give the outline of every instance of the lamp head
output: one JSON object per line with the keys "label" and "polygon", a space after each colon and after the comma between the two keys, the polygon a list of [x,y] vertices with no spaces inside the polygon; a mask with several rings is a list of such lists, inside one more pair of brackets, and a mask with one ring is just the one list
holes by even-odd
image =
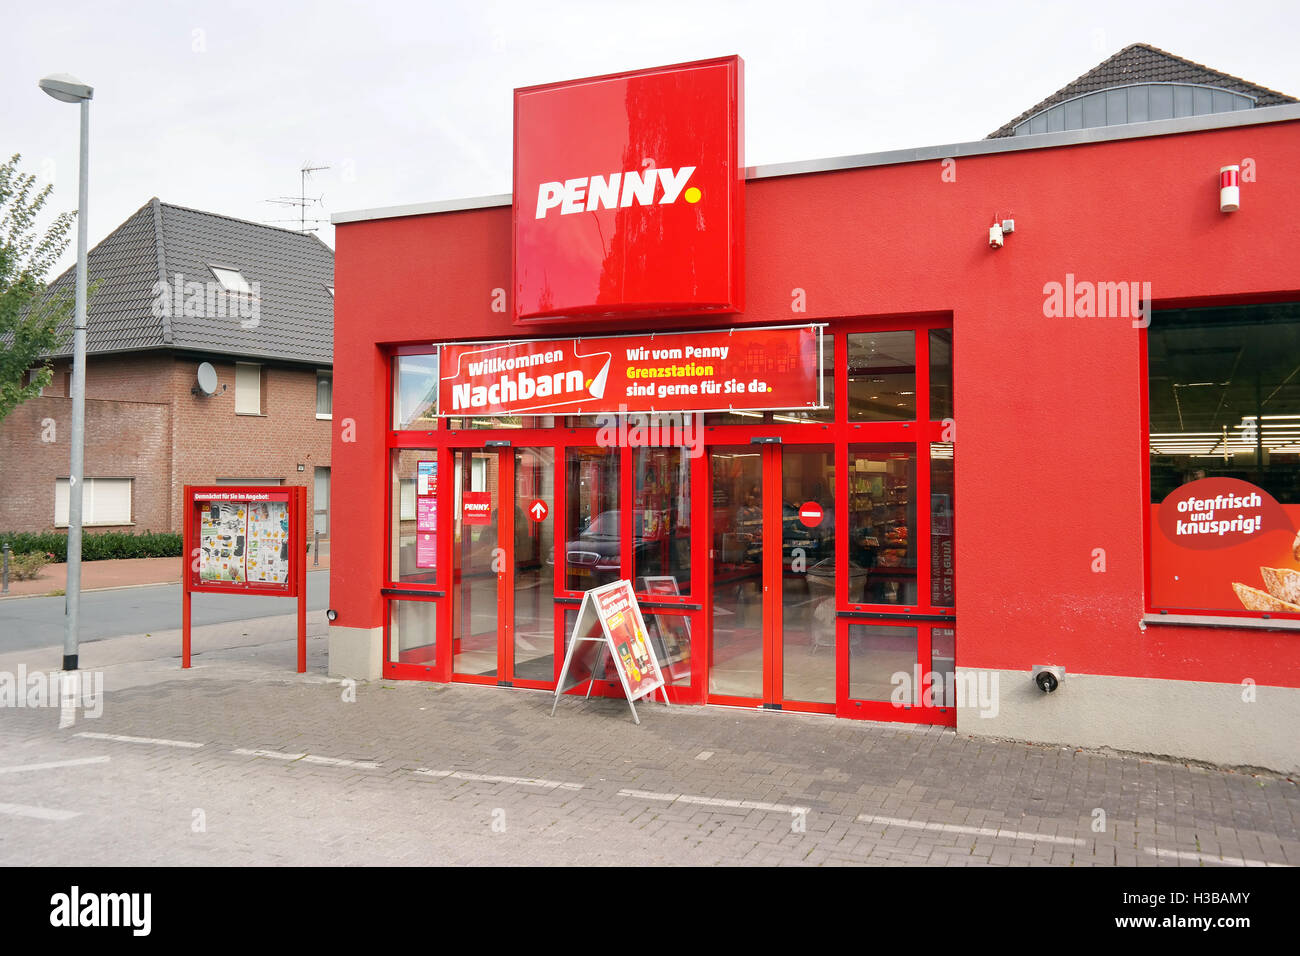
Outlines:
{"label": "lamp head", "polygon": [[63,102],[74,103],[93,98],[93,88],[71,75],[63,73],[46,76],[39,81],[39,87],[52,97]]}

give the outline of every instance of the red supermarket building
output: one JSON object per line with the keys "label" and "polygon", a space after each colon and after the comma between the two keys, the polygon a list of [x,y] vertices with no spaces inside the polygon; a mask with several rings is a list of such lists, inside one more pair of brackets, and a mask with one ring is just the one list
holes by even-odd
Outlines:
{"label": "red supermarket building", "polygon": [[[635,584],[674,703],[739,706],[956,727],[959,732],[1171,755],[1293,772],[1300,768],[1300,471],[1300,106],[1287,105],[1010,136],[964,144],[766,167],[742,166],[742,64],[733,58],[516,91],[515,195],[340,214],[336,234],[334,500],[330,673],[553,690],[583,591],[622,577]],[[1036,667],[1060,668],[1055,692],[1045,693],[1031,676]]]}

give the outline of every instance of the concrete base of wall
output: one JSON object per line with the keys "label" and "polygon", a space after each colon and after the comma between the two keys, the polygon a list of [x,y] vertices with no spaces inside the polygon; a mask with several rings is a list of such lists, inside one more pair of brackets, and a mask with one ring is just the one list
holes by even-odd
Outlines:
{"label": "concrete base of wall", "polygon": [[332,625],[329,629],[328,662],[328,674],[332,677],[366,680],[378,680],[382,675],[383,627],[361,628]]}
{"label": "concrete base of wall", "polygon": [[1028,672],[958,667],[958,686],[974,691],[958,698],[957,730],[961,733],[1094,748],[1108,748],[1202,761],[1219,765],[1257,767],[1289,774],[1300,772],[1300,689],[1184,681],[1144,679],[1069,673],[1056,692],[1044,695],[1032,681]]}

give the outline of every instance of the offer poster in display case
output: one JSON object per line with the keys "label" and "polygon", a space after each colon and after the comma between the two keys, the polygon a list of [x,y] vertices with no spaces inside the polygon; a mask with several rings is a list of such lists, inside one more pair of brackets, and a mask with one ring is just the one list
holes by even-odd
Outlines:
{"label": "offer poster in display case", "polygon": [[191,667],[191,623],[192,593],[199,592],[265,594],[297,598],[298,673],[306,672],[306,543],[305,520],[307,496],[305,487],[227,486],[186,486],[183,491],[182,618],[182,668]]}
{"label": "offer poster in display case", "polygon": [[190,539],[190,581],[193,590],[242,590],[292,593],[291,548],[296,489],[236,488],[189,489],[188,507],[193,519],[187,529]]}

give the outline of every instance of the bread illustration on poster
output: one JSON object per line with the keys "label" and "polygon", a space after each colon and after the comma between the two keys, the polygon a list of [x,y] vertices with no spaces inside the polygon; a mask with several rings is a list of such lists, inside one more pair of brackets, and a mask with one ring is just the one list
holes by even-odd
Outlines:
{"label": "bread illustration on poster", "polygon": [[[1232,584],[1233,590],[1246,609],[1255,611],[1291,613],[1300,613],[1300,570],[1288,568],[1274,568],[1261,566],[1259,570],[1264,586],[1263,590],[1238,582]],[[1300,565],[1300,531],[1291,546],[1293,559]]]}

